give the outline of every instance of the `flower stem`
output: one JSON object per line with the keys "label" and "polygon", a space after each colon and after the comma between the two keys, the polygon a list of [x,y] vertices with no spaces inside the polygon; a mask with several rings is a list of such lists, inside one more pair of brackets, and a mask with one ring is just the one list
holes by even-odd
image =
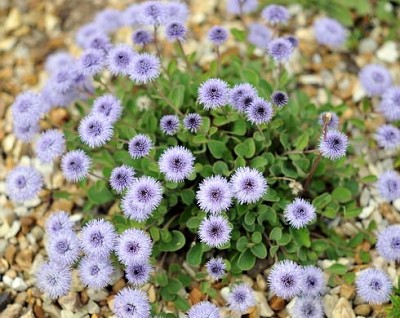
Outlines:
{"label": "flower stem", "polygon": [[215,46],[217,57],[217,77],[219,77],[221,65],[221,56],[219,48],[219,45],[217,45]]}
{"label": "flower stem", "polygon": [[181,41],[177,40],[179,41],[177,41],[179,50],[181,54],[184,59],[187,66],[187,68],[193,77],[193,75],[194,75],[192,67],[189,60],[188,59],[187,55],[185,54],[183,46]]}
{"label": "flower stem", "polygon": [[157,35],[158,27],[157,25],[154,25],[153,36],[154,34],[154,43],[156,52],[158,57],[160,57],[161,56],[160,51],[158,44],[158,39]]}
{"label": "flower stem", "polygon": [[177,113],[182,116],[183,114],[173,103],[164,93],[162,90],[158,89],[155,83],[156,82],[152,82],[152,84],[154,88],[168,105]]}
{"label": "flower stem", "polygon": [[102,176],[97,175],[91,172],[88,172],[88,174],[96,178],[101,179],[105,181],[108,181],[108,179]]}

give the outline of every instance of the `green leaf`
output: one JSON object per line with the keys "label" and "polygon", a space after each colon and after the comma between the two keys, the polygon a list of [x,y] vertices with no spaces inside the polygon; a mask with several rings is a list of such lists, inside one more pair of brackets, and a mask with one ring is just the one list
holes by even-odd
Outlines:
{"label": "green leaf", "polygon": [[350,190],[344,187],[336,187],[333,192],[332,195],[333,199],[334,198],[341,203],[349,202],[352,198],[352,194]]}
{"label": "green leaf", "polygon": [[243,69],[241,73],[243,81],[246,82],[247,82],[255,86],[258,86],[259,84],[259,74],[253,70],[247,68]]}
{"label": "green leaf", "polygon": [[232,130],[232,134],[233,134],[240,136],[244,136],[246,133],[247,127],[247,123],[244,119],[240,119],[240,118],[234,122],[233,125]]}
{"label": "green leaf", "polygon": [[172,236],[170,242],[160,241],[158,245],[160,251],[170,252],[173,252],[178,250],[182,248],[185,244],[186,240],[184,234],[179,231],[174,230],[173,232],[172,230]]}
{"label": "green leaf", "polygon": [[178,85],[171,90],[169,94],[169,97],[173,103],[177,108],[179,108],[183,105],[185,86],[183,85]]}
{"label": "green leaf", "polygon": [[252,269],[254,267],[256,260],[256,258],[249,248],[247,249],[241,253],[239,257],[237,262],[237,266],[242,270],[244,271]]}
{"label": "green leaf", "polygon": [[332,274],[343,275],[347,272],[347,267],[344,265],[336,263],[336,264],[331,265],[328,269],[327,267],[327,271]]}
{"label": "green leaf", "polygon": [[309,231],[307,228],[296,229],[292,229],[291,227],[290,231],[292,234],[294,241],[296,242],[301,246],[310,247],[311,245],[311,243]]}
{"label": "green leaf", "polygon": [[321,239],[319,240],[313,240],[311,246],[314,251],[318,252],[322,252],[329,248],[329,245],[325,240]]}
{"label": "green leaf", "polygon": [[168,284],[168,278],[165,272],[163,271],[157,271],[156,276],[156,282],[162,287],[167,286]]}
{"label": "green leaf", "polygon": [[219,159],[223,158],[224,155],[227,149],[225,143],[215,140],[210,140],[207,144],[208,147],[210,151],[214,158]]}
{"label": "green leaf", "polygon": [[170,293],[178,293],[181,288],[183,287],[182,283],[179,280],[175,279],[169,279],[169,281],[167,287]]}
{"label": "green leaf", "polygon": [[181,197],[183,202],[188,206],[192,204],[195,197],[195,194],[193,190],[189,189],[184,189],[181,193]]}
{"label": "green leaf", "polygon": [[250,249],[253,254],[260,259],[265,259],[267,256],[267,250],[264,244],[262,242],[251,247]]}
{"label": "green leaf", "polygon": [[331,202],[332,198],[332,196],[331,195],[327,193],[324,193],[320,195],[313,200],[312,203],[317,209],[321,209],[325,207],[325,206]]}
{"label": "green leaf", "polygon": [[249,242],[248,241],[247,237],[243,236],[239,238],[236,243],[236,247],[238,251],[243,252],[247,247]]}
{"label": "green leaf", "polygon": [[296,150],[301,150],[305,149],[308,144],[309,140],[309,136],[307,132],[305,132],[297,138],[295,142],[295,146]]}
{"label": "green leaf", "polygon": [[193,266],[198,266],[200,265],[202,261],[203,251],[202,244],[194,244],[189,250],[186,255],[186,259],[188,263],[189,264]]}
{"label": "green leaf", "polygon": [[279,241],[280,240],[282,236],[282,232],[281,228],[277,227],[276,227],[271,231],[269,236],[271,240]]}
{"label": "green leaf", "polygon": [[185,312],[189,310],[190,308],[190,306],[187,300],[182,297],[178,295],[176,299],[174,301],[175,307],[179,310]]}
{"label": "green leaf", "polygon": [[236,29],[238,28],[234,28],[230,30],[232,31],[231,32],[235,39],[241,42],[243,42],[246,38],[246,32],[242,30]]}
{"label": "green leaf", "polygon": [[70,198],[71,194],[69,192],[65,191],[54,191],[53,193],[53,197],[59,199],[66,199],[68,200]]}
{"label": "green leaf", "polygon": [[107,187],[104,181],[100,180],[101,181],[97,181],[94,185],[89,188],[88,195],[89,200],[94,203],[98,205],[101,205],[110,202],[114,199],[114,197],[112,193]]}
{"label": "green leaf", "polygon": [[257,244],[262,242],[262,234],[259,232],[256,232],[252,233],[251,239],[253,243]]}

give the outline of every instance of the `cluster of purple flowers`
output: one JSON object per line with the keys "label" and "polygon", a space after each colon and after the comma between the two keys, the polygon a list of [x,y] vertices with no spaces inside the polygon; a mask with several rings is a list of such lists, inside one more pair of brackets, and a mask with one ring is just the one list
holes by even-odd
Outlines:
{"label": "cluster of purple flowers", "polygon": [[[178,132],[180,125],[180,120],[178,116],[174,115],[164,115],[160,120],[160,128],[163,133],[170,136],[174,135]],[[201,126],[203,122],[202,116],[197,113],[188,113],[183,119],[183,124],[184,128],[192,133],[196,133]]]}

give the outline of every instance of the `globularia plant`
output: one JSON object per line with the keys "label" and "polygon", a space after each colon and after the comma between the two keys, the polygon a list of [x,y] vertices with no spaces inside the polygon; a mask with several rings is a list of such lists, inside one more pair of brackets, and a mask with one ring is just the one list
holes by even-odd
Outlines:
{"label": "globularia plant", "polygon": [[[284,300],[299,295],[295,310],[303,318],[305,310],[313,310],[315,317],[322,317],[321,295],[325,285],[322,271],[312,265],[322,256],[333,259],[352,254],[352,250],[362,239],[372,239],[362,232],[347,242],[332,230],[330,222],[339,216],[345,218],[356,217],[361,211],[354,199],[358,192],[355,167],[349,160],[349,138],[340,117],[346,106],[316,105],[296,86],[296,76],[287,72],[286,64],[297,49],[298,41],[293,35],[283,33],[279,26],[289,22],[290,14],[285,7],[273,5],[263,8],[259,22],[247,25],[242,16],[258,10],[258,1],[228,0],[227,10],[241,19],[243,28],[230,30],[223,26],[213,26],[205,36],[214,48],[214,60],[206,65],[200,65],[198,53],[186,51],[185,41],[191,36],[185,25],[189,12],[185,3],[152,1],[132,5],[124,11],[104,10],[91,22],[78,30],[75,41],[83,50],[78,59],[63,51],[50,56],[45,64],[50,78],[40,93],[26,92],[17,97],[12,107],[15,133],[22,142],[33,142],[36,156],[43,164],[58,160],[66,182],[77,183],[88,196],[84,206],[85,223],[77,234],[66,212],[55,213],[47,221],[49,262],[42,265],[37,276],[38,287],[54,299],[66,294],[71,289],[71,270],[78,270],[82,284],[92,288],[102,288],[112,283],[114,268],[122,268],[129,286],[115,296],[113,309],[118,317],[149,317],[150,313],[166,315],[159,303],[150,304],[146,293],[137,288],[151,280],[157,287],[161,299],[172,302],[190,318],[219,316],[218,307],[211,302],[216,293],[207,277],[227,283],[257,265],[274,265],[268,280],[272,291]],[[42,177],[33,167],[17,167],[7,176],[7,190],[11,199],[18,203],[35,197],[43,186]],[[314,22],[316,41],[332,48],[345,45],[347,30],[334,19],[323,18]],[[383,289],[375,293],[369,289],[372,272],[361,272],[357,281],[359,294],[364,300],[376,303],[386,302],[392,285],[380,271],[373,284]],[[360,74],[362,83],[372,96],[379,94],[390,84],[390,76],[379,66],[368,66]],[[245,313],[256,303],[251,287],[239,282],[232,285],[228,303],[232,310]],[[193,279],[179,265],[184,261],[197,270],[195,281],[211,299],[191,306],[178,291],[193,284]],[[65,125],[40,132],[40,123],[54,107],[67,107],[71,118]],[[378,187],[383,197],[392,200],[400,195],[399,176],[389,171],[379,179]],[[391,148],[400,143],[385,136],[398,134],[395,128],[385,127],[377,132],[377,142],[385,148]],[[132,43],[112,43],[112,33],[122,26],[133,26]],[[398,259],[390,250],[389,236],[400,237],[396,231],[379,235],[378,247],[382,254]],[[391,120],[398,120],[398,114],[391,111],[390,95],[399,93],[394,88],[382,102],[381,110]],[[246,51],[222,54],[228,41],[246,44]],[[337,263],[329,270],[332,275],[341,274],[350,283],[355,277]],[[109,208],[113,204],[117,206],[112,215],[101,218],[99,207]],[[53,191],[53,198],[69,198],[69,192]],[[172,55],[165,54],[167,44],[174,47]],[[377,77],[370,72],[382,74],[379,85],[373,82]]]}

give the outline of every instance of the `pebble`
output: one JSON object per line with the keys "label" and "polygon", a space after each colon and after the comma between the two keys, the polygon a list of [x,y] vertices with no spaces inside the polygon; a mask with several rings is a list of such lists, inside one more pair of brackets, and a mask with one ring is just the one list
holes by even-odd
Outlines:
{"label": "pebble", "polygon": [[43,311],[47,313],[52,318],[59,318],[61,315],[61,311],[58,307],[53,304],[48,304],[44,303],[43,306]]}
{"label": "pebble", "polygon": [[370,53],[374,53],[376,50],[378,46],[378,45],[374,39],[367,37],[369,38],[365,38],[360,41],[358,49],[361,54]]}
{"label": "pebble", "polygon": [[17,220],[13,222],[12,226],[8,229],[7,234],[3,237],[6,239],[8,239],[16,236],[16,235],[19,231],[21,227],[20,221],[18,220]]}
{"label": "pebble", "polygon": [[92,314],[97,313],[99,313],[100,309],[100,308],[97,303],[96,303],[92,300],[90,300],[87,305],[87,309],[88,313]]}
{"label": "pebble", "polygon": [[267,288],[267,283],[264,277],[262,276],[264,275],[258,274],[256,278],[256,282],[258,287],[262,290],[265,291]]}
{"label": "pebble", "polygon": [[393,204],[394,208],[399,212],[400,212],[400,198],[395,200],[394,199]]}
{"label": "pebble", "polygon": [[102,289],[94,289],[88,288],[87,291],[89,298],[94,301],[101,301],[107,299],[108,293],[106,290]]}
{"label": "pebble", "polygon": [[332,313],[337,303],[339,298],[337,295],[332,295],[328,294],[323,297],[323,303],[324,311],[328,318],[332,318]]}
{"label": "pebble", "polygon": [[265,296],[265,293],[256,291],[255,290],[254,294],[259,312],[260,316],[265,317],[273,317],[274,315],[274,311],[271,309]]}
{"label": "pebble", "polygon": [[0,294],[0,311],[1,313],[11,301],[12,300],[11,295],[9,292],[4,292]]}
{"label": "pebble", "polygon": [[7,240],[3,239],[0,239],[0,257],[2,257],[3,256],[5,251],[8,244]]}
{"label": "pebble", "polygon": [[338,302],[336,304],[332,312],[332,318],[355,318],[355,315],[353,311],[349,301],[348,300],[344,298],[340,298]]}
{"label": "pebble", "polygon": [[382,46],[377,52],[377,56],[380,60],[388,63],[392,63],[396,62],[399,56],[399,52],[398,52],[396,43],[392,41],[389,41],[382,45]]}
{"label": "pebble", "polygon": [[20,277],[16,277],[13,281],[11,287],[11,288],[17,291],[25,291],[27,288],[28,287],[25,281],[21,278]]}
{"label": "pebble", "polygon": [[352,299],[355,295],[355,290],[354,286],[349,286],[351,285],[343,284],[345,285],[341,285],[340,292],[340,296],[346,299]]}
{"label": "pebble", "polygon": [[58,302],[62,308],[68,311],[74,311],[80,306],[78,294],[75,292],[70,291],[67,295],[63,296],[58,299]]}
{"label": "pebble", "polygon": [[376,206],[372,205],[365,207],[362,209],[362,211],[359,216],[361,219],[365,219],[369,218],[376,208]]}
{"label": "pebble", "polygon": [[359,304],[361,305],[357,305],[354,309],[354,311],[356,315],[365,316],[365,317],[370,315],[371,309],[369,305],[367,304]]}
{"label": "pebble", "polygon": [[20,313],[22,309],[22,305],[18,304],[11,304],[7,306],[5,310],[1,312],[1,316],[0,317],[9,318],[20,318]]}
{"label": "pebble", "polygon": [[360,198],[360,205],[363,206],[367,206],[370,198],[370,190],[369,192],[368,188],[364,188],[361,193]]}

